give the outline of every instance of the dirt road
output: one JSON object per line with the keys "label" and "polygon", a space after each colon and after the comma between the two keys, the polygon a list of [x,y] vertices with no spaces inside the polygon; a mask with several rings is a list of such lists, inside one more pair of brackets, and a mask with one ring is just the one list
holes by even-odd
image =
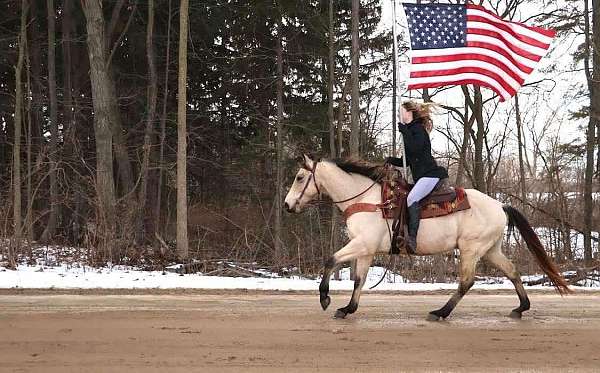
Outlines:
{"label": "dirt road", "polygon": [[319,307],[317,294],[275,294],[227,292],[208,294],[174,295],[0,295],[0,371],[21,372],[121,371],[132,372],[201,372],[378,371],[499,371],[600,371],[600,295],[577,295],[564,298],[554,295],[532,294],[532,309],[520,322],[505,317],[518,302],[515,295],[468,295],[446,322],[425,322],[427,312],[440,306],[448,299],[448,295],[408,295],[364,294],[358,312],[345,320],[335,320],[331,317],[336,308],[346,304],[349,294],[333,294],[331,308],[324,313]]}

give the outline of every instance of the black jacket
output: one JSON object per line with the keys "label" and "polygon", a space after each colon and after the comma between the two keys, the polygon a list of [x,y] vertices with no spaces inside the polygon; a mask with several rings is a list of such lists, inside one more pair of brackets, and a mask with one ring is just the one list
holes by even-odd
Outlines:
{"label": "black jacket", "polygon": [[[422,177],[432,177],[441,179],[448,178],[447,170],[443,167],[438,165],[434,159],[431,152],[431,145],[429,136],[420,119],[416,119],[406,125],[398,124],[398,130],[403,134],[407,160],[407,164],[410,168],[415,183]],[[401,158],[390,159],[391,163],[397,166],[402,166]]]}

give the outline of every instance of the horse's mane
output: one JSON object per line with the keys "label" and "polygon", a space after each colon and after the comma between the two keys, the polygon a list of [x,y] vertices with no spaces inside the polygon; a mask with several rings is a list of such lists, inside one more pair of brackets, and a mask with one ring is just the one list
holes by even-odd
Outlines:
{"label": "horse's mane", "polygon": [[330,161],[339,167],[339,168],[348,173],[354,173],[362,175],[367,177],[373,180],[378,182],[382,180],[384,173],[384,167],[380,164],[373,163],[366,161],[348,158],[341,159],[334,159]]}

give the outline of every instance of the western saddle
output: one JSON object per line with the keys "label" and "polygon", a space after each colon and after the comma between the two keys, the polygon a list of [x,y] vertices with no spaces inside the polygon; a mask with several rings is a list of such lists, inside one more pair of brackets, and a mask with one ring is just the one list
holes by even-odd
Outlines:
{"label": "western saddle", "polygon": [[[381,204],[361,203],[356,203],[348,207],[344,212],[346,220],[355,213],[362,212],[374,212],[381,209],[383,218],[393,220],[392,227],[391,254],[400,254],[400,247],[406,249],[404,238],[407,234],[407,197],[413,185],[408,183],[402,175],[400,171],[390,164],[385,164],[382,180],[382,200]],[[421,219],[433,218],[450,214],[459,211],[469,209],[470,205],[466,194],[463,188],[455,188],[450,185],[449,180],[445,178],[440,180],[431,193],[420,202],[421,210]]]}

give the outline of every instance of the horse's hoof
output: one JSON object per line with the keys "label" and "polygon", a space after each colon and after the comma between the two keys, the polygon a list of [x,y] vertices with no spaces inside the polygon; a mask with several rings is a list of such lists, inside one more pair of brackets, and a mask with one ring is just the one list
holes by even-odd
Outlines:
{"label": "horse's hoof", "polygon": [[436,322],[434,321],[438,321],[442,318],[441,317],[435,314],[431,313],[429,313],[426,319],[427,321]]}
{"label": "horse's hoof", "polygon": [[516,319],[520,320],[522,317],[522,313],[517,311],[512,311],[509,315],[510,318],[515,319]]}
{"label": "horse's hoof", "polygon": [[339,319],[344,319],[346,317],[347,313],[340,309],[336,310],[336,311],[334,315],[334,318]]}
{"label": "horse's hoof", "polygon": [[321,297],[320,303],[322,307],[323,310],[326,310],[330,304],[331,300],[329,296],[327,296],[322,298]]}

